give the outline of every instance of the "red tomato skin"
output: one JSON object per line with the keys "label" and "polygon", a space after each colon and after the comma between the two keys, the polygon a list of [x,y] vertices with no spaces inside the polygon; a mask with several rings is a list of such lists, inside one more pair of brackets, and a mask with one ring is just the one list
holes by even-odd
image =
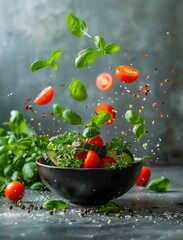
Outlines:
{"label": "red tomato skin", "polygon": [[103,124],[105,125],[112,124],[116,117],[116,112],[115,110],[111,105],[107,104],[101,104],[97,106],[95,110],[96,114],[102,111],[105,111],[111,113],[112,116],[111,117],[108,121]]}
{"label": "red tomato skin", "polygon": [[96,137],[89,139],[86,140],[86,143],[94,145],[99,147],[103,147],[103,140],[101,136],[96,136]]}
{"label": "red tomato skin", "polygon": [[84,161],[84,163],[82,167],[83,168],[98,168],[100,163],[100,159],[97,153],[91,150],[89,150],[86,157]]}
{"label": "red tomato skin", "polygon": [[138,179],[137,179],[135,184],[138,186],[145,186],[147,185],[149,181],[151,176],[151,172],[150,168],[143,166],[139,175]]}
{"label": "red tomato skin", "polygon": [[6,187],[5,190],[5,194],[6,198],[10,200],[11,201],[16,202],[22,199],[24,195],[25,191],[24,185],[21,182],[17,181],[12,181],[14,182],[10,182]]}
{"label": "red tomato skin", "polygon": [[47,104],[53,99],[54,95],[54,90],[52,86],[49,86],[47,87],[40,92],[36,97],[34,101],[35,104],[39,105],[43,105]]}
{"label": "red tomato skin", "polygon": [[122,66],[118,66],[115,71],[116,78],[120,81],[126,83],[131,83],[135,81],[139,76],[140,75],[140,71],[130,66],[124,66],[120,65]]}
{"label": "red tomato skin", "polygon": [[96,79],[96,84],[97,88],[101,91],[108,91],[112,88],[114,84],[114,80],[113,76],[110,73],[104,72],[100,74],[99,74]]}
{"label": "red tomato skin", "polygon": [[87,152],[82,152],[80,153],[75,153],[75,157],[82,160],[84,163],[85,158],[86,160]]}
{"label": "red tomato skin", "polygon": [[98,167],[103,168],[107,167],[106,166],[106,164],[111,164],[116,162],[113,158],[106,156],[105,157],[101,157],[100,160],[100,166]]}

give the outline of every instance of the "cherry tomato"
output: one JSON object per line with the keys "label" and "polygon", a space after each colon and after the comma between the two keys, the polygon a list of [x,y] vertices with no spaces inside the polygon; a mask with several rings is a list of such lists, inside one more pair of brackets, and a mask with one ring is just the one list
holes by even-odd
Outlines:
{"label": "cherry tomato", "polygon": [[115,110],[111,105],[107,104],[100,104],[102,105],[98,105],[95,110],[96,113],[98,113],[102,111],[105,111],[111,113],[112,116],[111,117],[108,121],[103,124],[106,125],[110,124],[114,121],[116,116],[116,112]]}
{"label": "cherry tomato", "polygon": [[126,83],[131,83],[135,81],[139,76],[140,75],[140,71],[130,66],[118,66],[115,71],[116,78],[120,81]]}
{"label": "cherry tomato", "polygon": [[98,167],[103,168],[107,167],[106,166],[106,164],[111,164],[115,162],[116,161],[112,158],[107,156],[103,157],[101,157],[100,160],[100,166]]}
{"label": "cherry tomato", "polygon": [[82,160],[84,163],[85,158],[86,160],[87,152],[81,152],[79,153],[75,153],[75,157]]}
{"label": "cherry tomato", "polygon": [[96,137],[89,139],[86,140],[86,143],[92,144],[99,147],[103,147],[103,140],[100,136],[96,136]]}
{"label": "cherry tomato", "polygon": [[42,90],[36,97],[34,101],[35,104],[42,105],[48,104],[53,98],[54,96],[54,90],[52,86],[48,86],[48,87]]}
{"label": "cherry tomato", "polygon": [[85,159],[84,162],[83,168],[98,168],[100,163],[100,159],[97,153],[91,150],[89,150]]}
{"label": "cherry tomato", "polygon": [[5,195],[8,200],[16,202],[22,199],[24,195],[25,191],[24,185],[21,182],[17,181],[12,181],[14,182],[11,182],[6,186],[5,191]]}
{"label": "cherry tomato", "polygon": [[113,87],[114,83],[114,79],[112,75],[110,73],[104,72],[97,76],[96,81],[96,85],[99,90],[103,91],[107,91],[109,90]]}
{"label": "cherry tomato", "polygon": [[137,180],[136,181],[136,185],[139,186],[146,186],[150,179],[151,175],[151,170],[147,167],[143,166],[139,176]]}

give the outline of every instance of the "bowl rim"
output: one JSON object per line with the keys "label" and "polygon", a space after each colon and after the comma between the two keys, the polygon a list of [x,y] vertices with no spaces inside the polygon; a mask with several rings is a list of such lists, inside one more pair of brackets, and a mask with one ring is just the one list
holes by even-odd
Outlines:
{"label": "bowl rim", "polygon": [[42,167],[54,169],[66,170],[79,171],[124,171],[126,169],[132,168],[136,166],[143,165],[143,162],[138,162],[134,164],[128,165],[128,166],[121,169],[104,168],[77,168],[63,167],[59,167],[46,164],[43,163],[39,161],[44,160],[45,160],[43,156],[42,158],[37,159],[36,162],[37,165]]}

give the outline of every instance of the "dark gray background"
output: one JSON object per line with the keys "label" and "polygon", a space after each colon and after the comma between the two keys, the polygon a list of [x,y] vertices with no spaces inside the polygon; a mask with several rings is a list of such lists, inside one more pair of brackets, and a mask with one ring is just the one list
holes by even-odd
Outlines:
{"label": "dark gray background", "polygon": [[[151,158],[147,164],[154,164],[163,165],[167,164],[174,165],[183,164],[182,157],[183,152],[182,143],[183,127],[182,123],[183,117],[183,74],[182,65],[183,55],[182,51],[183,33],[182,23],[183,1],[179,0],[156,0],[152,1],[148,0],[99,0],[53,0],[25,0],[7,1],[0,0],[0,81],[1,85],[0,92],[0,126],[9,119],[10,110],[16,109],[22,112],[26,118],[35,128],[38,133],[42,134],[47,133],[51,135],[71,129],[77,129],[66,124],[50,115],[52,103],[56,102],[81,114],[85,123],[88,122],[98,102],[108,103],[113,105],[117,110],[117,118],[115,124],[102,128],[102,135],[107,142],[113,137],[121,135],[121,130],[125,131],[125,139],[132,141],[134,153],[138,156],[149,154]],[[70,34],[65,23],[66,13],[71,13],[85,20],[88,25],[90,36],[100,35],[104,37],[107,42],[116,41],[121,45],[121,51],[116,54],[99,59],[89,69],[77,70],[74,65],[74,58],[77,52],[87,47],[93,47],[93,40],[86,37],[79,39]],[[135,83],[128,85],[122,84],[115,79],[115,85],[112,91],[103,94],[95,87],[95,77],[102,72],[107,71],[113,74],[115,69],[118,65],[129,65],[131,64],[141,71],[141,76]],[[145,108],[142,115],[147,121],[148,134],[140,141],[136,141],[129,129],[130,127],[123,118],[124,114],[129,108],[129,104],[132,104],[137,112],[143,105]],[[45,59],[54,49],[60,49],[64,52],[59,62],[59,71],[53,72],[48,68],[34,73],[30,72],[29,67],[32,62],[38,58]],[[85,103],[79,103],[70,98],[67,89],[72,77],[84,81],[87,86],[89,97]],[[26,101],[30,98],[34,99],[41,90],[51,84],[55,89],[55,97],[51,104],[44,106],[35,106],[32,101]],[[141,84],[143,87],[146,83],[150,84],[151,92],[144,102],[143,97],[142,93],[138,102],[126,91],[135,92]],[[35,113],[25,109],[25,103],[34,107]],[[142,143],[149,143],[146,150],[142,147]],[[164,83],[164,79],[169,79],[168,83]],[[153,103],[157,103],[156,107],[152,107]],[[163,86],[160,86],[163,81]]]}

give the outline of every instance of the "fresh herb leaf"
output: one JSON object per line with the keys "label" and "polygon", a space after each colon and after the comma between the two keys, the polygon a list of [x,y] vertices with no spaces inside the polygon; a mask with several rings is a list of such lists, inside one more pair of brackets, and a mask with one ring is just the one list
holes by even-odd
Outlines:
{"label": "fresh herb leaf", "polygon": [[86,35],[89,37],[90,37],[88,33],[88,27],[84,20],[81,19],[71,14],[67,14],[66,19],[66,23],[69,31],[74,35],[78,37],[82,37]]}
{"label": "fresh herb leaf", "polygon": [[62,118],[62,115],[65,109],[60,105],[55,103],[54,105],[53,103],[52,109],[53,107],[53,111],[58,118]]}
{"label": "fresh herb leaf", "polygon": [[125,119],[131,124],[135,124],[138,122],[139,116],[137,112],[136,114],[136,112],[132,110],[128,110],[125,114]]}
{"label": "fresh herb leaf", "polygon": [[147,189],[150,190],[157,192],[166,192],[170,187],[170,182],[168,178],[162,177],[161,178],[157,178],[153,180],[147,185]]}
{"label": "fresh herb leaf", "polygon": [[113,54],[119,51],[120,49],[120,45],[114,42],[112,42],[108,44],[104,47],[105,52],[108,54]]}
{"label": "fresh herb leaf", "polygon": [[33,62],[30,67],[31,71],[34,72],[40,69],[47,67],[49,64],[47,61],[43,60],[37,60]]}
{"label": "fresh herb leaf", "polygon": [[138,139],[141,139],[145,133],[145,127],[143,123],[138,123],[140,124],[135,124],[132,131],[133,131],[133,132]]}
{"label": "fresh herb leaf", "polygon": [[100,135],[100,129],[98,127],[94,126],[87,126],[89,127],[85,127],[82,134],[84,137],[90,139],[96,136]]}
{"label": "fresh herb leaf", "polygon": [[72,81],[70,85],[69,86],[69,92],[71,96],[75,99],[79,101],[83,101],[86,100],[88,95],[87,96],[87,91],[85,85],[79,80],[72,79]]}
{"label": "fresh herb leaf", "polygon": [[111,118],[111,113],[103,111],[99,112],[99,113],[94,115],[92,118],[92,122],[93,122],[97,125],[95,126],[100,126],[104,124],[106,122]]}
{"label": "fresh herb leaf", "polygon": [[97,57],[97,50],[92,48],[87,48],[83,50],[78,53],[75,59],[75,64],[78,69],[80,69],[90,65],[96,61]]}
{"label": "fresh herb leaf", "polygon": [[99,211],[100,213],[107,212],[114,212],[112,213],[117,212],[119,212],[120,209],[118,205],[112,202],[110,202],[104,205],[102,205],[99,207]]}
{"label": "fresh herb leaf", "polygon": [[48,200],[43,204],[43,208],[44,208],[48,210],[52,210],[54,209],[59,210],[63,210],[67,208],[68,208],[68,204],[62,200]]}
{"label": "fresh herb leaf", "polygon": [[29,187],[33,190],[44,190],[45,188],[45,187],[42,182],[39,181],[34,183]]}
{"label": "fresh herb leaf", "polygon": [[55,61],[51,61],[50,66],[52,70],[57,70],[58,68],[58,66],[56,62]]}
{"label": "fresh herb leaf", "polygon": [[104,50],[105,46],[105,39],[103,37],[99,36],[95,36],[94,39],[94,43],[98,51],[99,51],[100,57],[103,57],[106,53],[105,48]]}
{"label": "fresh herb leaf", "polygon": [[60,50],[54,50],[51,54],[51,61],[57,60],[61,57],[62,51]]}
{"label": "fresh herb leaf", "polygon": [[72,110],[71,109],[67,109],[63,111],[62,116],[63,120],[67,123],[73,125],[75,125],[82,124],[82,120],[80,116]]}
{"label": "fresh herb leaf", "polygon": [[125,149],[126,150],[129,147],[131,147],[131,143],[129,142],[125,142],[122,137],[118,138],[112,138],[112,139],[107,146],[107,150],[112,150],[116,151],[117,156],[118,155],[121,155]]}

